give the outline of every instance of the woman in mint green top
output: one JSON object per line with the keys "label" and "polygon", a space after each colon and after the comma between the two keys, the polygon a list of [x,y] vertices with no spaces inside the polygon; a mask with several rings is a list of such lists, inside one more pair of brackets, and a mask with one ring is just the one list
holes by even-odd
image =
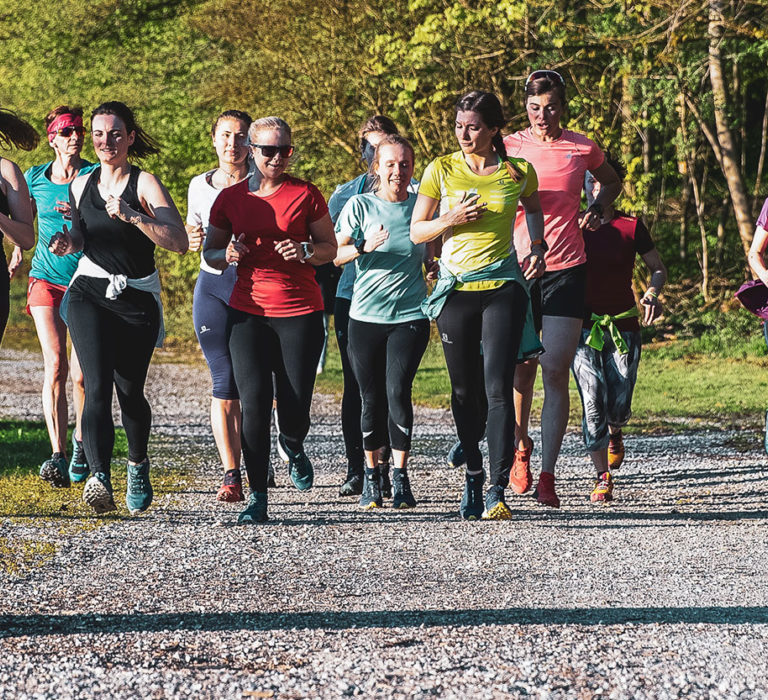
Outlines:
{"label": "woman in mint green top", "polygon": [[362,406],[361,424],[366,465],[363,492],[359,503],[367,510],[383,506],[378,455],[389,441],[394,462],[392,475],[393,508],[410,508],[416,505],[407,473],[407,463],[413,429],[412,383],[429,339],[429,322],[420,307],[427,294],[422,265],[431,246],[414,244],[410,239],[410,223],[416,196],[408,191],[414,167],[414,150],[407,140],[397,135],[388,135],[378,143],[370,171],[376,178],[375,191],[351,197],[342,211],[336,225],[338,248],[337,265],[355,260],[356,274],[350,312],[348,349],[353,371],[360,387]]}
{"label": "woman in mint green top", "polygon": [[[29,168],[24,175],[37,214],[38,234],[29,276],[27,310],[33,318],[43,354],[44,378],[42,393],[43,410],[53,454],[41,465],[40,476],[55,486],[69,486],[70,480],[83,481],[89,473],[81,440],[81,419],[84,402],[83,376],[74,348],[68,363],[67,352],[67,328],[59,315],[60,302],[77,266],[81,253],[58,257],[47,249],[52,236],[69,223],[69,185],[78,175],[87,173],[96,166],[80,157],[85,135],[81,109],[60,105],[44,117],[48,141],[55,155],[54,161]],[[72,380],[76,422],[72,438],[73,449],[70,463],[66,460],[68,415],[66,387],[68,368]],[[17,271],[22,261],[21,250],[17,248],[13,254],[10,267],[11,275]]]}

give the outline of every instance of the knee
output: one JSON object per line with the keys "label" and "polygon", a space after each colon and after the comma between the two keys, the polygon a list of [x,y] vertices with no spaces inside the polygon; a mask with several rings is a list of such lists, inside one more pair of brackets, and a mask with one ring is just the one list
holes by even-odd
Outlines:
{"label": "knee", "polygon": [[542,362],[542,378],[545,388],[563,388],[567,389],[570,377],[570,368],[569,364],[554,364],[544,365]]}
{"label": "knee", "polygon": [[55,355],[46,357],[45,364],[45,373],[49,381],[53,385],[62,385],[66,383],[68,371],[68,365],[66,357]]}

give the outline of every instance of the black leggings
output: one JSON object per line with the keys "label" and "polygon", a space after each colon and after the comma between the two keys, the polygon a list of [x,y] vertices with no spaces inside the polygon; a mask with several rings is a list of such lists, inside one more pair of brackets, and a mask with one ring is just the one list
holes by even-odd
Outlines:
{"label": "black leggings", "polygon": [[[437,321],[452,387],[451,403],[458,436],[465,450],[468,471],[482,470],[482,458],[479,445],[487,426],[491,485],[506,487],[514,454],[514,418],[513,387],[516,362],[528,300],[527,292],[513,281],[497,289],[484,291],[455,291],[451,293]],[[483,373],[480,372],[481,342]]]}
{"label": "black leggings", "polygon": [[144,387],[148,369],[157,339],[160,321],[160,312],[154,297],[149,293],[128,288],[114,301],[93,294],[83,293],[74,285],[69,291],[67,321],[73,344],[80,362],[84,377],[85,401],[82,419],[82,432],[85,452],[91,473],[102,472],[109,474],[114,443],[114,424],[112,416],[113,383],[116,390],[129,449],[129,460],[140,464],[146,457],[151,424],[151,409],[144,395]]}
{"label": "black leggings", "polygon": [[352,300],[336,297],[334,311],[335,329],[340,355],[343,377],[343,391],[341,407],[342,430],[346,454],[349,466],[362,471],[364,463],[362,434],[360,424],[360,418],[362,407],[359,387],[351,365],[348,353],[348,340],[349,312]]}
{"label": "black leggings", "polygon": [[429,340],[429,322],[425,319],[394,324],[376,324],[349,319],[349,354],[361,393],[362,403],[361,424],[364,450],[373,451],[386,445],[388,435],[391,448],[402,451],[410,451],[413,423],[413,411],[411,399],[412,384]]}
{"label": "black leggings", "polygon": [[[266,493],[270,450],[270,427],[273,396],[276,396],[279,414],[280,431],[288,448],[295,452],[303,451],[303,442],[310,428],[310,410],[317,366],[324,340],[323,312],[319,311],[300,316],[282,318],[258,316],[232,309],[229,315],[230,338],[229,343],[235,379],[242,407],[242,451],[250,485],[254,492]],[[275,381],[273,390],[273,372]]]}

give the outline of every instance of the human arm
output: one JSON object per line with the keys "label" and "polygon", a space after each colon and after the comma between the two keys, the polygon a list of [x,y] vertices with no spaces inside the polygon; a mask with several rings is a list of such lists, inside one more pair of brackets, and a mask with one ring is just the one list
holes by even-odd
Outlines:
{"label": "human arm", "polygon": [[614,169],[605,159],[600,166],[590,170],[595,179],[600,183],[600,189],[592,204],[579,219],[579,227],[591,230],[597,230],[601,224],[603,210],[614,202],[621,192],[623,187],[623,183]]}
{"label": "human arm", "polygon": [[302,243],[291,239],[285,239],[275,244],[275,250],[287,261],[295,260],[303,262],[308,262],[315,266],[334,261],[337,253],[337,244],[330,215],[326,213],[319,220],[308,223],[310,242],[310,254],[305,257]]}
{"label": "human arm", "polygon": [[662,314],[662,305],[658,298],[660,292],[667,279],[667,270],[660,257],[658,250],[655,247],[650,250],[641,256],[643,260],[651,272],[651,279],[649,285],[640,301],[643,308],[643,315],[642,320],[644,325],[650,325]]}
{"label": "human arm", "polygon": [[528,196],[520,196],[520,201],[525,211],[526,222],[531,242],[530,252],[524,259],[521,266],[525,279],[530,280],[542,276],[546,268],[544,238],[544,223],[543,214],[537,190]]}
{"label": "human arm", "polygon": [[71,220],[71,230],[64,224],[61,231],[54,234],[49,241],[49,251],[58,256],[62,256],[83,250],[84,241],[79,228],[79,201],[89,176],[85,175],[75,179],[69,189],[69,205]]}
{"label": "human arm", "polygon": [[25,250],[30,249],[34,246],[35,236],[33,225],[34,220],[28,186],[19,167],[11,161],[1,157],[0,162],[0,181],[4,181],[6,186],[6,194],[10,215],[0,214],[0,233],[4,234],[12,244]]}
{"label": "human arm", "polygon": [[763,258],[763,254],[768,244],[768,232],[762,226],[757,225],[748,255],[748,263],[755,276],[768,286],[768,271]]}
{"label": "human arm", "polygon": [[23,261],[23,250],[18,246],[14,246],[12,252],[10,259],[8,262],[8,269],[9,277],[13,278],[20,268]]}
{"label": "human arm", "polygon": [[241,232],[234,241],[230,231],[215,226],[209,223],[203,247],[203,255],[207,264],[215,269],[224,270],[231,264],[238,264],[250,250],[244,242],[245,234]]}
{"label": "human arm", "polygon": [[137,190],[140,201],[149,214],[142,213],[133,209],[120,197],[110,196],[106,202],[106,210],[109,215],[127,222],[135,226],[157,245],[172,252],[185,253],[189,247],[189,239],[180,215],[168,191],[156,176],[142,170],[139,176]]}
{"label": "human arm", "polygon": [[481,218],[487,207],[486,203],[479,202],[480,194],[465,192],[459,204],[449,210],[439,217],[433,218],[440,201],[419,192],[412,216],[410,234],[411,241],[416,244],[425,243],[436,239],[449,229]]}

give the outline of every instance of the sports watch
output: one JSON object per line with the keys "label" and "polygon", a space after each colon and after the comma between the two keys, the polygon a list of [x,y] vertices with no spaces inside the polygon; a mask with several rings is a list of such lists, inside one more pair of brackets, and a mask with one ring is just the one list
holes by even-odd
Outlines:
{"label": "sports watch", "polygon": [[303,256],[301,261],[305,261],[313,257],[315,253],[315,249],[313,244],[308,242],[301,242],[302,254]]}

